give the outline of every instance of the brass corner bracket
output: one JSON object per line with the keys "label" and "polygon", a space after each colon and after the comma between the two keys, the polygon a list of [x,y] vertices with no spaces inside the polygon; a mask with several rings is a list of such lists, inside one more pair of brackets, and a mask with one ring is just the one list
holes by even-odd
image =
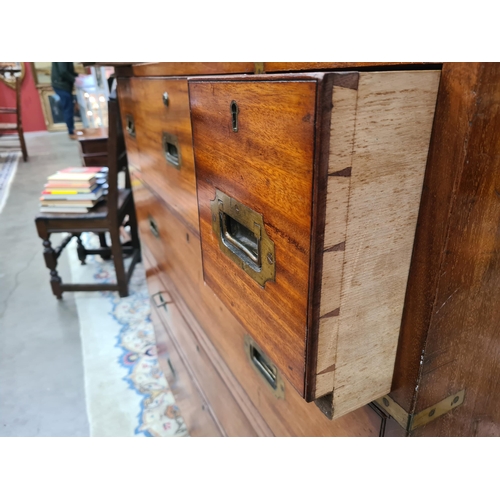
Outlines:
{"label": "brass corner bracket", "polygon": [[412,431],[419,427],[423,426],[454,409],[463,403],[465,395],[464,389],[423,410],[416,414],[409,414],[397,403],[392,398],[387,395],[376,400],[375,403],[384,411],[397,421],[396,422],[408,432]]}

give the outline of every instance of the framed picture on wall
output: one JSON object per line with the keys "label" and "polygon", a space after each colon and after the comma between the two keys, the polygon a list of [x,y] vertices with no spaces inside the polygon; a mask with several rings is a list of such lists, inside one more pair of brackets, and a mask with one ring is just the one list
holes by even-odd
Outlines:
{"label": "framed picture on wall", "polygon": [[[60,131],[67,130],[62,109],[60,105],[60,99],[55,93],[52,88],[42,88],[44,89],[39,89],[42,107],[48,131]],[[77,100],[76,95],[73,93],[73,100],[75,108],[75,129],[82,129],[83,125]]]}

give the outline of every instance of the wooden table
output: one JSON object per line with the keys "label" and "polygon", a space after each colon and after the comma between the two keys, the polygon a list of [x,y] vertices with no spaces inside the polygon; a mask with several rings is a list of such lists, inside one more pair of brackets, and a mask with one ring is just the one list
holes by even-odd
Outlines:
{"label": "wooden table", "polygon": [[108,132],[108,128],[98,128],[96,129],[85,129],[77,132],[77,136],[80,148],[80,153],[82,160],[82,164],[85,166],[107,166],[107,152]]}

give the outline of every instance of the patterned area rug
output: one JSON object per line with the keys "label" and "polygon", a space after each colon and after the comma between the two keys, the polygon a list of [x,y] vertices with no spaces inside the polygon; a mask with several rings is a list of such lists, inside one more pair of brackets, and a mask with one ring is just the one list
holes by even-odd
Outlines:
{"label": "patterned area rug", "polygon": [[[153,328],[150,317],[150,305],[143,264],[137,264],[129,286],[129,297],[120,298],[117,292],[77,292],[75,296],[79,316],[85,376],[85,386],[91,436],[188,436],[186,427],[158,362]],[[77,257],[75,238],[65,251],[69,256],[73,282],[115,282],[115,274],[112,260],[104,261],[98,256],[87,256],[87,265],[81,265]],[[99,247],[97,235],[87,233],[81,236],[87,248]]]}
{"label": "patterned area rug", "polygon": [[16,172],[19,159],[21,155],[19,152],[0,153],[0,213],[2,212],[9,194],[11,184]]}

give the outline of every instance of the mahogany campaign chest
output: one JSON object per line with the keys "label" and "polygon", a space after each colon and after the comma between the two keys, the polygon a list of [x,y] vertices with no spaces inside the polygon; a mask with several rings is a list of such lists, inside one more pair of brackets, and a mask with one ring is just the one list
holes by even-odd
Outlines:
{"label": "mahogany campaign chest", "polygon": [[[488,435],[499,431],[495,399],[473,397],[487,375],[471,372],[463,350],[467,345],[470,357],[482,358],[487,344],[498,346],[494,307],[483,315],[482,304],[499,298],[498,242],[493,229],[500,219],[494,188],[500,174],[484,152],[496,147],[493,124],[498,118],[498,64],[272,63],[149,63],[117,67],[119,98],[160,358],[191,435],[266,435],[371,436],[396,435]],[[471,329],[481,326],[485,339],[470,348]],[[493,360],[486,367],[497,373]],[[477,271],[488,268],[488,278]]]}

